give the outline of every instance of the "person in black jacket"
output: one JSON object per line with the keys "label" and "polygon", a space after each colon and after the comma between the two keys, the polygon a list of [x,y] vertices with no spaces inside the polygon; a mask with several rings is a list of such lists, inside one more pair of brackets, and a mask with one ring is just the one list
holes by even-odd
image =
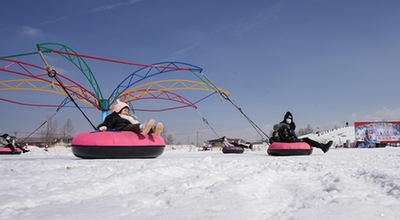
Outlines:
{"label": "person in black jacket", "polygon": [[154,129],[153,127],[155,123],[154,119],[149,120],[149,122],[145,125],[140,123],[135,115],[129,115],[129,105],[117,99],[115,104],[113,106],[113,112],[107,116],[103,122],[97,126],[97,129],[101,131],[105,131],[109,129],[117,131],[131,131],[137,133],[142,133],[146,134],[151,133],[155,133],[155,135],[160,135],[163,129],[163,124],[159,122]]}
{"label": "person in black jacket", "polygon": [[13,143],[9,134],[3,134],[1,137],[0,141],[0,145],[5,146],[3,147],[8,147],[11,151],[13,153],[18,153],[16,149],[14,148],[16,147],[22,150],[23,153],[29,152],[30,150],[23,148],[20,144],[16,143]]}
{"label": "person in black jacket", "polygon": [[284,116],[284,117],[283,121],[276,125],[274,125],[274,131],[278,131],[278,138],[274,138],[273,141],[276,142],[298,142],[303,141],[313,147],[320,148],[325,154],[329,149],[333,142],[331,141],[325,144],[320,143],[311,139],[307,137],[300,139],[296,136],[295,130],[296,126],[293,120],[293,115],[288,110]]}

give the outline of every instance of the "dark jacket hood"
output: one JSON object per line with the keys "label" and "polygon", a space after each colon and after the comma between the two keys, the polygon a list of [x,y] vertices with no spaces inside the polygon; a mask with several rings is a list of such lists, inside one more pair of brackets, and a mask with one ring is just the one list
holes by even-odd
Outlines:
{"label": "dark jacket hood", "polygon": [[284,115],[283,121],[286,121],[287,118],[291,118],[293,122],[293,114],[292,116],[291,112],[287,111],[289,112],[285,112],[287,113]]}

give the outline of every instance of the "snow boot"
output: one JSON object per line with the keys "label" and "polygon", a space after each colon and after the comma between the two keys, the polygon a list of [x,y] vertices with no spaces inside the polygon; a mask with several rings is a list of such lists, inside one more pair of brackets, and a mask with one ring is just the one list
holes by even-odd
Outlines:
{"label": "snow boot", "polygon": [[157,124],[155,128],[155,132],[154,132],[156,136],[160,136],[162,131],[164,127],[162,123],[161,122],[157,123]]}
{"label": "snow boot", "polygon": [[155,121],[154,119],[150,119],[146,124],[144,129],[143,129],[142,133],[147,134],[151,131],[153,126],[154,126]]}
{"label": "snow boot", "polygon": [[321,146],[321,150],[325,153],[329,151],[330,148],[333,143],[333,141],[329,141],[329,142]]}

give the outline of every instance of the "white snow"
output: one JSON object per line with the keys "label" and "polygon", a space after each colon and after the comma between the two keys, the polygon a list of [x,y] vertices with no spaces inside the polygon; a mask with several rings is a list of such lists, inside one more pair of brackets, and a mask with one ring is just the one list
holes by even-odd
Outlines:
{"label": "white snow", "polygon": [[[224,154],[220,151],[195,151],[191,145],[191,151],[184,147],[174,151],[170,146],[160,157],[153,159],[104,159],[86,160],[75,157],[69,148],[50,148],[47,152],[40,148],[31,147],[31,152],[20,155],[0,155],[0,219],[176,219],[342,219],[398,219],[400,215],[400,148],[392,147],[364,149],[333,148],[325,154],[319,149],[315,149],[310,156],[275,157],[267,155],[265,151],[246,151],[242,154]],[[352,133],[344,134],[342,128],[340,134],[333,135],[334,130],[328,134],[335,140],[338,135],[344,140],[350,137]]]}

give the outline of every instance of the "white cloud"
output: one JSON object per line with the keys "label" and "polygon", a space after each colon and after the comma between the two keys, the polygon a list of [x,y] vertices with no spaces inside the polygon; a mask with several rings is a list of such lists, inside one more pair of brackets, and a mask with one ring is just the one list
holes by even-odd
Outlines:
{"label": "white cloud", "polygon": [[112,5],[100,6],[93,9],[91,10],[94,12],[98,12],[103,11],[110,10],[114,9],[118,7],[130,5],[141,1],[142,0],[131,0],[127,2],[117,3]]}
{"label": "white cloud", "polygon": [[66,16],[62,16],[64,17],[60,17],[56,19],[43,22],[37,25],[43,25],[55,23],[59,21],[67,20],[69,18]]}
{"label": "white cloud", "polygon": [[290,1],[281,1],[271,7],[266,8],[257,13],[246,16],[237,21],[234,25],[236,26],[232,34],[238,36],[250,30],[257,29],[265,23],[274,21],[280,19],[281,19],[286,16],[286,14],[290,13],[291,8]]}
{"label": "white cloud", "polygon": [[183,49],[173,52],[171,56],[170,55],[169,59],[177,59],[185,55],[187,51],[188,51],[196,47],[201,43],[199,42],[197,43],[195,43],[195,44]]}
{"label": "white cloud", "polygon": [[393,109],[385,107],[384,108],[375,112],[375,116],[383,120],[398,120],[400,117],[400,108],[396,109]]}
{"label": "white cloud", "polygon": [[383,108],[369,114],[359,114],[353,113],[351,117],[354,121],[373,121],[390,120],[388,121],[399,120],[400,118],[400,108],[396,109],[389,108],[387,107],[383,107]]}
{"label": "white cloud", "polygon": [[39,29],[31,28],[33,27],[24,26],[22,29],[22,31],[23,35],[31,37],[37,37],[42,35],[43,34]]}

